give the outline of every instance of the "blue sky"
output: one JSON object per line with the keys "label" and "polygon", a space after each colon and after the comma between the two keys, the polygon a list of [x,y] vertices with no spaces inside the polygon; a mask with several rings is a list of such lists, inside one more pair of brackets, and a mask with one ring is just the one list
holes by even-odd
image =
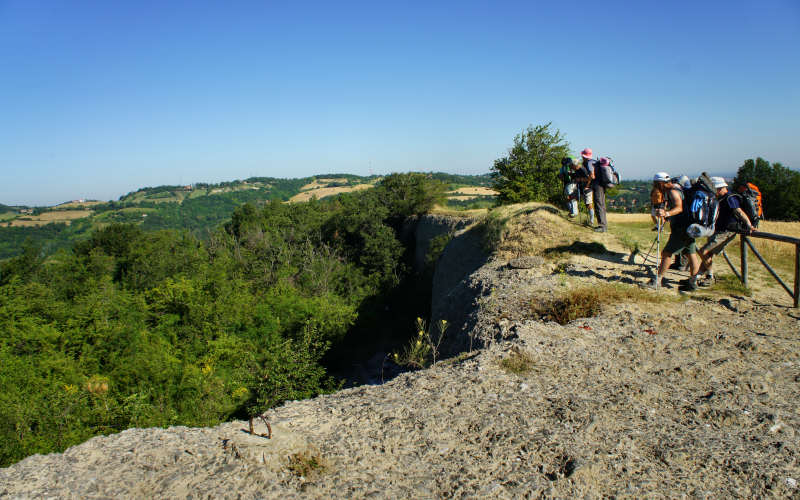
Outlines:
{"label": "blue sky", "polygon": [[561,2],[404,2],[146,2],[0,0],[0,204],[50,205],[77,198],[114,199],[139,187],[242,179],[253,176],[298,177],[339,171],[363,175],[415,170],[475,174],[488,172],[494,160],[506,154],[514,136],[528,126],[549,122],[562,131],[575,152],[589,145],[598,154],[612,156],[624,178],[645,178],[662,169],[671,173],[734,172],[744,159],[759,156],[800,169],[800,2],[789,0],[706,2]]}

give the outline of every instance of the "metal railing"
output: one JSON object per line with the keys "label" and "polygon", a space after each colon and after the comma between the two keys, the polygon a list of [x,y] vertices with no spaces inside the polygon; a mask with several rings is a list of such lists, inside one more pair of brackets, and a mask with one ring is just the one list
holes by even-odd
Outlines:
{"label": "metal railing", "polygon": [[[738,272],[724,249],[722,253],[726,261],[740,281],[746,286],[748,286],[748,246],[761,263],[773,277],[793,299],[793,304],[796,309],[799,305],[800,297],[800,239],[783,235],[755,231],[749,235],[740,234],[740,257],[741,271]],[[795,248],[794,285],[793,290],[789,288],[786,284],[757,250],[750,240],[750,238],[756,238],[765,239],[793,244]]]}

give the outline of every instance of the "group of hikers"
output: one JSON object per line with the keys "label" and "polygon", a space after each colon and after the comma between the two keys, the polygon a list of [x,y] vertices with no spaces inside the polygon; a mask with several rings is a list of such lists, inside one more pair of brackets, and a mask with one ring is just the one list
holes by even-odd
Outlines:
{"label": "group of hikers", "polygon": [[[714,284],[713,259],[739,234],[752,234],[763,214],[760,190],[750,182],[740,185],[732,192],[723,177],[710,177],[704,172],[694,182],[687,176],[671,177],[666,171],[654,174],[651,195],[651,213],[658,242],[667,221],[670,226],[670,234],[662,251],[656,275],[646,286],[655,289],[668,285],[665,274],[679,255],[685,259],[690,278],[681,282],[683,290],[691,291]],[[582,160],[563,158],[559,175],[563,183],[570,218],[578,217],[580,199],[584,200],[589,214],[587,224],[593,227],[596,217],[598,225],[593,230],[600,232],[607,231],[605,200],[605,190],[619,183],[619,178],[609,158],[592,159],[592,149],[586,148],[581,153]],[[708,236],[706,243],[698,249],[696,239]]]}
{"label": "group of hikers", "polygon": [[587,225],[594,226],[596,215],[597,225],[594,230],[598,232],[607,232],[607,219],[605,201],[605,193],[607,189],[619,183],[619,177],[614,168],[611,159],[607,157],[592,160],[593,152],[591,148],[585,148],[581,153],[581,159],[563,158],[559,176],[564,183],[569,209],[569,216],[574,219],[579,213],[578,203],[581,198],[587,207],[588,216]]}

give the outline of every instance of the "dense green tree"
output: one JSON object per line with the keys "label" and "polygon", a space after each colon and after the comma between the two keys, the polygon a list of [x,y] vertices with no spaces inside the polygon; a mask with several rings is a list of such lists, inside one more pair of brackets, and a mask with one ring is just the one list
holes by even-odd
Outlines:
{"label": "dense green tree", "polygon": [[733,183],[737,185],[749,182],[757,185],[762,194],[762,201],[765,218],[773,220],[800,220],[800,172],[785,167],[780,163],[771,163],[760,157],[746,160],[739,169]]}
{"label": "dense green tree", "polygon": [[557,176],[561,159],[569,154],[569,146],[560,131],[551,129],[551,122],[544,125],[530,126],[523,132],[514,137],[513,145],[510,149],[508,156],[496,159],[491,170],[492,188],[498,192],[498,203],[505,204],[532,201],[544,201],[557,202],[561,195],[561,184]]}
{"label": "dense green tree", "polygon": [[115,432],[132,426],[211,425],[230,418],[251,416],[285,400],[307,397],[337,388],[324,366],[376,337],[379,330],[400,327],[386,317],[410,303],[415,318],[424,299],[423,293],[409,293],[404,247],[398,236],[402,218],[430,209],[444,190],[442,183],[423,175],[395,174],[376,189],[305,203],[245,203],[234,210],[229,223],[202,239],[184,230],[148,230],[142,225],[112,223],[91,233],[72,247],[48,256],[35,244],[0,265],[0,463],[5,466],[30,454],[58,451],[100,433]]}
{"label": "dense green tree", "polygon": [[376,188],[376,194],[378,198],[394,218],[403,219],[413,214],[425,213],[432,209],[434,205],[445,203],[448,184],[425,174],[414,173],[400,174],[395,173],[384,178]]}

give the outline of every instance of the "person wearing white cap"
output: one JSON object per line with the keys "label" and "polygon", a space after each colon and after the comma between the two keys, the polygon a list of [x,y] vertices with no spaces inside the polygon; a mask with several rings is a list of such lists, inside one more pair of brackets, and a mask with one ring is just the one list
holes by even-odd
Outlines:
{"label": "person wearing white cap", "polygon": [[665,172],[658,172],[653,177],[654,191],[662,192],[664,203],[659,207],[655,208],[654,216],[663,220],[669,220],[671,229],[668,241],[661,253],[661,259],[658,270],[657,275],[647,286],[651,288],[656,288],[663,283],[663,278],[673,261],[673,256],[686,250],[692,275],[696,275],[700,265],[700,260],[696,252],[696,244],[694,238],[687,235],[688,220],[683,215],[683,192],[671,183],[669,175]]}
{"label": "person wearing white cap", "polygon": [[710,177],[719,202],[719,214],[715,226],[715,231],[709,238],[706,243],[699,251],[702,262],[698,274],[705,273],[705,278],[700,281],[690,279],[688,287],[695,290],[697,286],[707,286],[713,283],[714,279],[712,269],[713,257],[722,252],[727,245],[732,241],[739,232],[750,234],[754,229],[750,220],[742,208],[737,194],[729,192],[725,179],[721,177]]}
{"label": "person wearing white cap", "polygon": [[659,225],[664,223],[664,220],[656,216],[656,210],[663,207],[666,203],[665,194],[668,190],[667,185],[670,179],[669,175],[665,172],[659,172],[654,175],[653,182],[653,187],[650,194],[651,202],[651,217],[654,223],[657,224],[653,229],[654,231],[658,229]]}

